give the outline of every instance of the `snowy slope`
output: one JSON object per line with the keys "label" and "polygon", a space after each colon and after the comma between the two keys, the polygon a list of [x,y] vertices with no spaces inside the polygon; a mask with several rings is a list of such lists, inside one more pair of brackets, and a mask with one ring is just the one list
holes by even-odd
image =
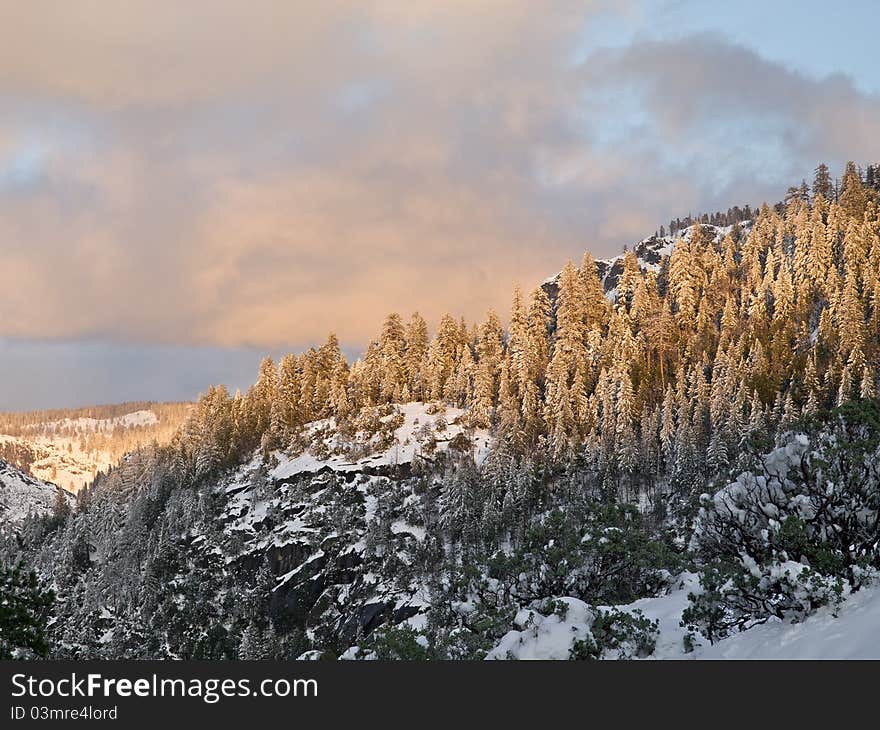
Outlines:
{"label": "snowy slope", "polygon": [[840,608],[836,618],[829,607],[822,608],[802,622],[797,624],[779,622],[764,624],[700,650],[699,658],[720,659],[880,659],[880,587],[870,587],[850,596]]}
{"label": "snowy slope", "polygon": [[156,414],[149,410],[138,410],[118,417],[102,419],[83,417],[73,419],[69,418],[30,426],[31,430],[52,431],[68,430],[75,433],[92,432],[107,432],[119,427],[145,426],[158,424],[159,420]]}
{"label": "snowy slope", "polygon": [[147,440],[149,434],[146,429],[157,425],[159,421],[157,414],[149,410],[139,410],[113,418],[99,419],[83,417],[46,422],[25,426],[21,435],[0,434],[0,445],[15,449],[21,449],[33,456],[28,470],[38,478],[56,484],[69,491],[76,492],[91,481],[98,472],[106,471],[118,462],[118,454],[113,454],[105,439],[105,447],[89,448],[84,438],[96,434],[106,434],[108,439],[119,429],[144,429],[143,441]]}
{"label": "snowy slope", "polygon": [[690,654],[684,654],[682,641],[686,630],[678,625],[681,613],[687,605],[687,593],[695,587],[695,576],[684,576],[683,585],[664,596],[638,601],[626,608],[640,608],[648,618],[660,620],[660,637],[654,657],[670,659],[680,658],[709,659],[880,659],[880,585],[870,586],[848,596],[835,615],[832,607],[822,607],[800,623],[772,620],[721,640],[711,646],[706,640]]}
{"label": "snowy slope", "polygon": [[[265,564],[271,565],[274,580],[268,612],[275,622],[298,620],[310,625],[330,621],[349,639],[382,623],[390,610],[398,621],[423,619],[429,600],[424,584],[413,575],[388,573],[385,563],[393,553],[400,564],[412,564],[428,532],[424,519],[424,500],[434,500],[440,488],[435,478],[427,491],[421,480],[408,480],[418,460],[439,460],[446,451],[452,459],[469,453],[480,461],[488,450],[488,433],[466,427],[464,410],[423,403],[408,403],[381,410],[371,428],[355,433],[340,433],[332,419],[313,423],[308,428],[308,445],[300,452],[275,451],[264,466],[261,452],[217,485],[224,507],[217,520],[223,531],[209,538],[203,534],[189,536],[206,563],[248,576]],[[381,552],[371,546],[371,537],[387,529],[388,534]],[[377,422],[385,425],[375,432]]]}
{"label": "snowy slope", "polygon": [[[655,650],[650,659],[880,659],[880,585],[870,586],[848,596],[835,615],[832,607],[823,607],[800,623],[774,620],[723,639],[711,646],[708,641],[697,639],[698,646],[688,654],[684,649],[685,628],[679,626],[682,613],[688,604],[688,593],[696,588],[696,575],[686,573],[680,576],[668,594],[653,598],[642,599],[617,609],[630,612],[638,610],[648,619],[659,623],[659,633]],[[517,628],[507,633],[487,658],[567,659],[573,642],[589,634],[593,611],[587,604],[572,598],[563,598],[569,609],[564,618],[554,615],[545,616],[535,611],[521,611],[515,622]]]}
{"label": "snowy slope", "polygon": [[0,443],[26,448],[33,455],[34,459],[29,468],[32,473],[41,479],[51,482],[71,491],[77,491],[92,480],[97,472],[107,470],[115,462],[108,453],[101,451],[90,451],[83,449],[80,439],[75,436],[67,436],[59,434],[42,434],[18,437],[0,433]]}
{"label": "snowy slope", "polygon": [[0,530],[14,526],[30,514],[42,514],[51,512],[58,492],[61,490],[72,506],[73,495],[52,484],[41,481],[25,474],[3,461],[0,461]]}
{"label": "snowy slope", "polygon": [[[374,445],[373,434],[357,434],[352,438],[345,438],[338,434],[333,418],[316,422],[307,427],[311,436],[320,435],[320,448],[312,447],[292,457],[277,451],[278,466],[270,474],[274,479],[282,479],[306,472],[316,472],[326,468],[339,472],[359,472],[367,469],[408,464],[417,457],[431,459],[438,453],[447,450],[457,437],[468,431],[464,423],[465,410],[446,406],[439,410],[431,404],[413,402],[394,406],[399,423],[394,430],[391,443],[387,445]],[[489,450],[489,436],[487,431],[477,429],[470,432],[469,436],[473,445],[475,461],[480,464]],[[396,416],[384,416],[386,421]],[[358,458],[352,458],[352,454],[358,454]]]}

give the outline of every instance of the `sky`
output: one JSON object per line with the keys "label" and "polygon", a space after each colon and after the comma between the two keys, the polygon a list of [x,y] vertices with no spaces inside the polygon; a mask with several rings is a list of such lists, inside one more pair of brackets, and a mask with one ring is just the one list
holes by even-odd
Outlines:
{"label": "sky", "polygon": [[508,0],[325,0],[194,0],[189,3],[0,1],[0,358],[0,409],[36,409],[144,399],[191,399],[213,382],[247,388],[261,357],[318,345],[334,330],[349,357],[357,357],[390,311],[422,313],[433,326],[444,312],[478,321],[490,307],[505,315],[515,283],[528,290],[588,249],[597,257],[614,255],[677,216],[778,199],[823,161],[839,172],[846,161],[880,162],[880,68],[875,53],[880,4],[866,2],[756,2]]}

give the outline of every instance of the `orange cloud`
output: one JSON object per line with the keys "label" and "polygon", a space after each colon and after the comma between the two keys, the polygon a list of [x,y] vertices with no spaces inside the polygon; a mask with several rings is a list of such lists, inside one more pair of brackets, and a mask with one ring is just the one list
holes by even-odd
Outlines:
{"label": "orange cloud", "polygon": [[[880,102],[841,80],[812,81],[719,39],[687,39],[594,52],[575,64],[581,29],[614,4],[512,0],[485,2],[328,2],[320,6],[288,2],[54,3],[7,4],[0,57],[0,304],[0,336],[48,339],[94,337],[142,342],[268,346],[319,341],[333,329],[345,343],[363,345],[388,311],[420,311],[435,322],[445,310],[478,320],[490,306],[506,313],[514,281],[528,289],[589,248],[598,256],[611,255],[674,216],[776,196],[819,161],[879,157]],[[45,152],[27,185],[2,171],[34,139]],[[724,84],[733,65],[738,69],[737,84]],[[748,154],[757,138],[766,148]]]}

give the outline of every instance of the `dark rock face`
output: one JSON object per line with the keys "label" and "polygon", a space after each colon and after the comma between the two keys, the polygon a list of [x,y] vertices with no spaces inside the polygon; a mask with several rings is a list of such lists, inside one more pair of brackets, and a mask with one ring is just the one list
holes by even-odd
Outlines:
{"label": "dark rock face", "polygon": [[359,636],[366,636],[384,623],[390,623],[397,624],[419,613],[419,607],[406,605],[395,607],[394,603],[380,601],[363,605],[354,613],[342,621],[339,631],[339,637],[346,642],[355,640]]}
{"label": "dark rock face", "polygon": [[544,282],[541,287],[547,295],[551,303],[555,304],[559,291],[558,274],[557,276]]}
{"label": "dark rock face", "polygon": [[327,572],[328,581],[336,585],[348,585],[353,583],[360,575],[359,569],[363,563],[363,558],[353,549],[343,554],[338,556],[334,562],[331,570]]}
{"label": "dark rock face", "polygon": [[380,476],[398,480],[407,479],[411,477],[413,472],[411,463],[406,463],[385,465],[369,466],[363,466],[361,473],[373,476]]}
{"label": "dark rock face", "polygon": [[310,614],[324,591],[326,584],[325,578],[322,574],[296,584],[286,584],[279,587],[272,592],[269,608],[270,617],[278,626],[283,628],[305,624]]}
{"label": "dark rock face", "polygon": [[616,288],[624,268],[622,258],[615,258],[602,279],[603,286],[603,290],[606,294]]}
{"label": "dark rock face", "polygon": [[[327,464],[314,473],[315,476],[329,476],[337,477],[348,483],[352,483],[361,475],[386,477],[397,480],[407,479],[413,475],[412,463],[407,462],[398,464],[380,464],[374,465],[366,464],[360,465],[355,469],[337,471]],[[309,476],[312,472],[301,472],[300,475]]]}
{"label": "dark rock face", "polygon": [[236,569],[246,574],[257,572],[264,564],[268,564],[270,571],[277,576],[285,574],[305,562],[312,553],[313,548],[306,543],[298,542],[293,542],[282,546],[272,545],[263,552],[254,552],[241,556],[236,562]]}
{"label": "dark rock face", "polygon": [[663,247],[666,242],[662,240],[659,241],[653,238],[648,241],[641,244],[635,251],[637,257],[646,263],[654,265],[659,265],[663,256],[659,253],[658,249]]}
{"label": "dark rock face", "polygon": [[236,475],[219,490],[221,507],[215,528],[191,546],[198,559],[215,566],[218,555],[227,556],[224,564],[230,604],[238,600],[238,591],[249,609],[255,605],[281,634],[298,633],[341,650],[380,627],[401,622],[421,612],[420,605],[412,606],[413,597],[424,588],[414,567],[433,557],[434,544],[424,541],[425,517],[437,502],[439,486],[437,480],[452,452],[444,449],[431,458],[396,464],[379,463],[379,457],[330,466],[321,463],[312,470],[276,477],[265,471],[252,470]]}

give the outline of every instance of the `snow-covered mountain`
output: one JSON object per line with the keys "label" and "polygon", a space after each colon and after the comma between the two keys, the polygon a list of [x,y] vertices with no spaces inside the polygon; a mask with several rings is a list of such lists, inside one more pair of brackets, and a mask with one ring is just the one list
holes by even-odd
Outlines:
{"label": "snow-covered mountain", "polygon": [[79,438],[53,434],[38,434],[22,436],[13,436],[6,434],[0,434],[0,445],[11,450],[6,453],[10,456],[14,453],[24,454],[29,462],[28,469],[34,475],[72,491],[77,491],[90,482],[99,471],[105,471],[115,462],[107,451],[100,449],[92,450],[84,449]]}
{"label": "snow-covered mountain", "polygon": [[[624,255],[599,262],[583,312],[593,320],[586,339],[579,319],[552,312],[560,279],[548,279],[526,308],[515,305],[509,334],[494,314],[473,327],[444,315],[433,338],[418,314],[407,325],[393,312],[362,359],[349,366],[332,334],[321,348],[262,362],[255,384],[243,395],[210,387],[168,446],[132,450],[81,496],[82,509],[64,519],[32,522],[17,541],[0,541],[0,559],[21,559],[60,590],[52,637],[55,658],[408,659],[802,657],[880,656],[872,624],[880,610],[878,333],[876,236],[848,240],[839,262],[824,246],[851,213],[833,204],[827,220],[794,204],[761,209],[755,236],[748,221],[735,228],[673,224],[677,236],[649,236]],[[98,413],[33,418],[46,437],[101,435]],[[792,286],[795,252],[812,261],[803,286]],[[566,266],[563,284],[577,306],[577,276]],[[851,220],[863,231],[864,212],[855,210]],[[639,298],[622,295],[629,278]]]}
{"label": "snow-covered mountain", "polygon": [[73,495],[57,486],[27,475],[4,461],[0,460],[0,531],[13,528],[29,515],[39,515],[51,512],[59,493],[72,505],[74,501]]}
{"label": "snow-covered mountain", "polygon": [[76,433],[107,433],[119,428],[125,428],[156,425],[160,420],[154,411],[141,409],[124,415],[110,418],[98,418],[88,417],[66,418],[44,423],[30,429],[34,431],[38,430],[52,432],[72,431]]}

